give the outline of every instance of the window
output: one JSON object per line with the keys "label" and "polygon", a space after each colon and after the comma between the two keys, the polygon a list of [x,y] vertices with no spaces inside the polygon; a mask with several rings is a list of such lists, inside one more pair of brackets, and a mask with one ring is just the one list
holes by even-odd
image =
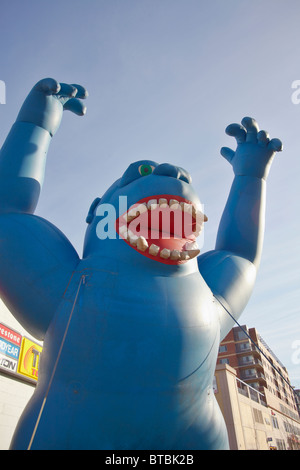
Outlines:
{"label": "window", "polygon": [[237,330],[235,330],[235,337],[237,341],[242,340],[246,338],[247,338],[247,336],[244,332],[243,330],[239,329]]}
{"label": "window", "polygon": [[254,418],[255,421],[259,423],[264,424],[262,412],[259,410],[255,408],[253,408]]}
{"label": "window", "polygon": [[249,377],[256,376],[256,370],[252,368],[251,369],[247,369],[244,371],[244,375],[245,377]]}
{"label": "window", "polygon": [[244,356],[241,358],[241,362],[244,364],[250,363],[250,364],[254,363],[254,359],[253,356],[249,355],[251,356]]}
{"label": "window", "polygon": [[222,358],[218,361],[220,361],[220,364],[229,364],[229,359],[227,358]]}
{"label": "window", "polygon": [[259,383],[260,382],[253,382],[249,383],[250,386],[255,389],[259,391],[260,386]]}
{"label": "window", "polygon": [[227,352],[227,346],[225,345],[221,345],[219,348],[219,353]]}
{"label": "window", "polygon": [[276,417],[272,416],[271,415],[272,423],[273,427],[277,429],[279,429],[279,427],[278,422]]}
{"label": "window", "polygon": [[265,424],[269,426],[271,425],[270,421],[268,417],[265,417]]}
{"label": "window", "polygon": [[284,450],[286,449],[284,440],[280,439],[276,439],[276,443],[278,450]]}
{"label": "window", "polygon": [[284,427],[286,432],[290,432],[289,425],[290,424],[285,421],[284,422]]}
{"label": "window", "polygon": [[243,343],[237,343],[236,346],[236,350],[237,352],[250,351],[251,349],[250,343],[249,342],[245,342]]}

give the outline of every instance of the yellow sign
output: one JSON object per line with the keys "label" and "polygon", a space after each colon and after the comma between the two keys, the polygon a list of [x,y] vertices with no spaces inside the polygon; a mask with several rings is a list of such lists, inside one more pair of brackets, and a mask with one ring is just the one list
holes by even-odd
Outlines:
{"label": "yellow sign", "polygon": [[37,381],[38,377],[38,370],[40,355],[42,348],[41,346],[24,337],[23,336],[19,361],[18,366],[18,371],[19,373]]}

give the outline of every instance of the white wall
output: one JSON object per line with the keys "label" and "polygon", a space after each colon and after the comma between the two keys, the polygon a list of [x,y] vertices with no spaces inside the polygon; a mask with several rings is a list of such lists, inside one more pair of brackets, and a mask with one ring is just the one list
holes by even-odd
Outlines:
{"label": "white wall", "polygon": [[19,418],[24,408],[34,392],[34,386],[20,382],[3,374],[4,375],[0,375],[0,450],[8,450],[11,440],[13,434]]}
{"label": "white wall", "polygon": [[[19,418],[23,410],[34,392],[35,387],[25,382],[19,381],[14,378],[7,375],[1,371],[0,376],[0,450],[6,450],[9,448],[10,442]],[[33,337],[29,335],[25,329],[18,323],[0,299],[0,323],[4,324],[8,327],[15,330],[22,335],[32,339],[37,342]]]}

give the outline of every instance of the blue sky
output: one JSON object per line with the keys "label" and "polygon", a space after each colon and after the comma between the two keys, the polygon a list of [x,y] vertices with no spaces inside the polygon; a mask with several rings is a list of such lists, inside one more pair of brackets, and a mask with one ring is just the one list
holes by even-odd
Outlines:
{"label": "blue sky", "polygon": [[300,78],[300,64],[298,56],[300,4],[298,0],[209,0],[65,0],[39,1],[1,0],[0,31],[1,66],[0,79],[6,83],[6,104],[0,105],[0,141],[3,142],[27,93],[38,79],[50,76],[60,81],[81,84],[87,87],[89,94],[87,116],[80,118],[66,112],[61,126],[50,148],[45,182],[37,213],[51,221],[65,233],[81,254],[85,226],[85,217],[91,202],[119,177],[131,162],[143,158],[173,163],[185,168],[191,173],[194,185],[204,205],[209,221],[206,225],[203,252],[213,248],[218,225],[233,178],[231,167],[220,155],[221,146],[235,146],[235,141],[224,134],[225,126],[248,115],[256,118],[261,128],[269,130],[271,137],[282,138],[285,150],[275,158],[268,182],[266,231],[263,257],[255,291],[239,322],[255,327],[288,369],[292,383],[300,388],[300,365],[295,358],[294,343],[300,340],[299,303],[300,257],[298,212],[300,161],[300,106],[292,103],[292,82]]}

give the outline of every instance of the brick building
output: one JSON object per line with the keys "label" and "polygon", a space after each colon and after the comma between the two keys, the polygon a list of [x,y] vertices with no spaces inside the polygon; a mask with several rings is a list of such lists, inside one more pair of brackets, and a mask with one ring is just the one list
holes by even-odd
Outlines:
{"label": "brick building", "polygon": [[[276,448],[285,449],[300,449],[300,419],[296,401],[296,397],[290,382],[287,370],[259,334],[255,328],[248,329],[247,326],[233,328],[224,339],[220,345],[216,371],[221,370],[221,366],[229,366],[228,370],[234,370],[236,377],[234,383],[239,395],[247,396],[269,410],[270,420],[266,415],[266,420],[271,422],[274,429],[281,428],[281,437],[276,437]],[[251,414],[255,415],[255,411]]]}

